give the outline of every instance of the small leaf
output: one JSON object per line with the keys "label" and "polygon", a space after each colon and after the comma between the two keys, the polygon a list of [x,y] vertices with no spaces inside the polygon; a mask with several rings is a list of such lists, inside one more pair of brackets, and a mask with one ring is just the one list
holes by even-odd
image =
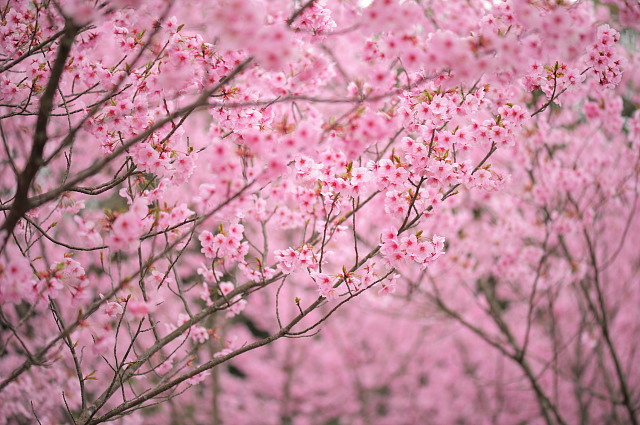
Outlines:
{"label": "small leaf", "polygon": [[91,372],[82,379],[85,380],[98,380],[98,378],[93,375],[98,371],[94,370]]}

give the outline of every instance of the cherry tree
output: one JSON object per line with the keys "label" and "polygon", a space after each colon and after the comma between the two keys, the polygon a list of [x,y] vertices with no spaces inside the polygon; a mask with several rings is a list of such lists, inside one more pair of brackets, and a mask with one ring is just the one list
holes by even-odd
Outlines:
{"label": "cherry tree", "polygon": [[640,404],[639,228],[638,207],[640,164],[640,5],[637,1],[465,0],[218,0],[6,1],[0,9],[0,211],[0,424],[198,423],[228,424],[538,424],[638,424]]}

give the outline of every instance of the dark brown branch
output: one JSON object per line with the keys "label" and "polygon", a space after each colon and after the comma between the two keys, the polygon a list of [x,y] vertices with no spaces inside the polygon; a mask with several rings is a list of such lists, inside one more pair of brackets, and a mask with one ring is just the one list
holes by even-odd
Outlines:
{"label": "dark brown branch", "polygon": [[16,194],[11,209],[0,230],[6,232],[3,237],[2,245],[0,245],[0,253],[4,250],[9,236],[22,216],[32,207],[28,196],[31,185],[43,162],[43,151],[48,140],[47,128],[52,110],[54,97],[57,91],[66,63],[79,28],[67,19],[62,37],[60,41],[55,61],[51,70],[51,74],[45,90],[41,98],[31,152],[24,169],[18,177]]}
{"label": "dark brown branch", "polygon": [[307,8],[311,7],[316,0],[308,0],[307,2],[293,13],[286,22],[288,24],[287,25],[291,26],[294,22]]}

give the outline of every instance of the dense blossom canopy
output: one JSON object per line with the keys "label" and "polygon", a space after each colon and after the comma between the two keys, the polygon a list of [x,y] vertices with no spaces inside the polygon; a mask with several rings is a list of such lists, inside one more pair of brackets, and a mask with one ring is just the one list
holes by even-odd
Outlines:
{"label": "dense blossom canopy", "polygon": [[640,3],[636,0],[184,0],[6,0],[0,12],[0,424],[258,424],[335,425],[378,424],[638,424],[640,420],[640,218],[636,212],[640,188]]}

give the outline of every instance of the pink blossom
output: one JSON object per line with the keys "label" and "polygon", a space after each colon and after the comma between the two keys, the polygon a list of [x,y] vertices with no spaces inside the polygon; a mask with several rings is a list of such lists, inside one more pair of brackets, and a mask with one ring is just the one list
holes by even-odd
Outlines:
{"label": "pink blossom", "polygon": [[132,315],[137,318],[142,318],[147,315],[151,312],[155,310],[155,309],[149,302],[136,300],[132,300],[127,301],[126,311]]}

